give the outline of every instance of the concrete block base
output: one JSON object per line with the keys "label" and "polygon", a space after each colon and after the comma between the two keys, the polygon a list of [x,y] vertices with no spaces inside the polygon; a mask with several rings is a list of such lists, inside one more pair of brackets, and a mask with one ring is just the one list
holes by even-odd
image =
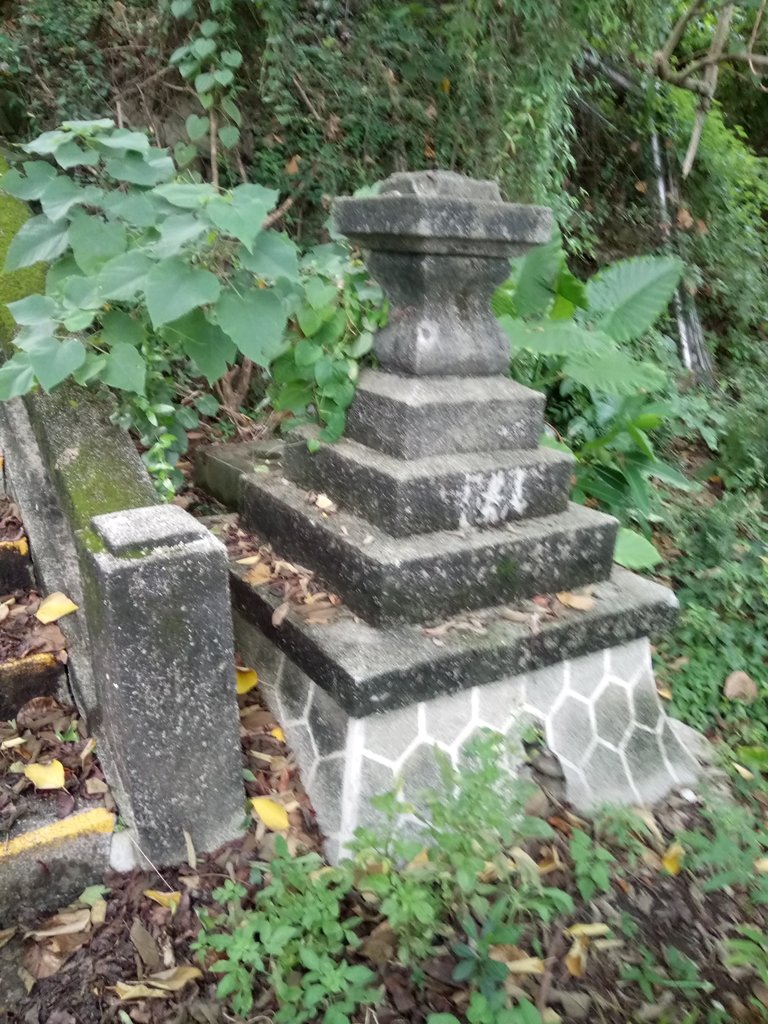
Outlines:
{"label": "concrete block base", "polygon": [[514,738],[533,722],[541,727],[547,744],[560,760],[566,782],[568,799],[579,809],[587,811],[601,804],[648,804],[659,799],[675,786],[691,784],[698,775],[698,764],[684,748],[660,704],[655,688],[648,640],[643,638],[522,674],[361,717],[353,717],[261,633],[236,614],[235,624],[238,647],[259,671],[265,698],[286,732],[327,839],[326,852],[332,861],[339,857],[359,826],[373,823],[372,796],[391,790],[399,779],[406,800],[439,782],[433,748],[444,750],[455,762],[465,744],[478,731],[486,727]]}

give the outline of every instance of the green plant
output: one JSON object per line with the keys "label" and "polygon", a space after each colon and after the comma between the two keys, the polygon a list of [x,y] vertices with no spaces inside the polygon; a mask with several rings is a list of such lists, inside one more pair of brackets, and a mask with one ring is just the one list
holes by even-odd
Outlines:
{"label": "green plant", "polygon": [[680,997],[685,998],[699,992],[709,993],[715,988],[712,984],[701,979],[696,963],[673,946],[664,946],[664,965],[657,965],[650,950],[644,948],[640,949],[641,959],[640,963],[623,965],[621,971],[622,980],[636,983],[647,1001],[655,1001],[655,988],[674,990]]}
{"label": "green plant", "polygon": [[610,806],[601,809],[595,814],[594,827],[595,836],[598,840],[620,850],[626,855],[631,867],[635,866],[647,848],[643,840],[651,836],[651,829],[634,808],[618,806]]}
{"label": "green plant", "polygon": [[333,869],[325,867],[317,853],[293,859],[283,838],[277,839],[277,855],[267,867],[255,869],[251,882],[259,884],[268,870],[267,883],[258,890],[250,906],[246,886],[228,882],[211,894],[224,908],[220,915],[201,910],[201,931],[193,947],[203,960],[210,952],[219,956],[209,968],[221,977],[217,987],[218,997],[229,1000],[235,1012],[246,1017],[252,1009],[255,983],[264,977],[272,988],[279,1004],[273,1018],[276,1024],[320,1020],[325,1024],[349,1024],[358,1007],[376,1005],[380,996],[372,971],[363,965],[351,963],[343,954],[361,944],[354,930],[360,919],[344,915],[344,904],[353,884],[349,866]]}
{"label": "green plant", "polygon": [[593,841],[585,831],[574,828],[569,845],[577,889],[585,901],[591,900],[597,892],[609,892],[611,887],[610,871],[616,860],[610,852]]}
{"label": "green plant", "polygon": [[[205,379],[209,388],[222,384],[238,360],[267,369],[283,354],[301,367],[292,377],[285,360],[275,367],[273,401],[306,421],[308,403],[324,427],[320,439],[334,440],[343,430],[344,413],[353,396],[358,357],[371,345],[366,329],[380,318],[380,297],[340,243],[314,249],[302,259],[290,238],[265,228],[278,193],[259,185],[242,184],[225,193],[190,178],[177,180],[173,160],[141,133],[117,128],[108,120],[67,123],[23,148],[44,160],[30,161],[3,176],[2,187],[17,198],[40,203],[43,211],[20,227],[8,249],[5,268],[15,270],[44,260],[50,263],[45,292],[9,305],[18,326],[13,357],[0,369],[0,398],[9,398],[40,386],[48,391],[70,377],[81,385],[103,382],[122,394],[117,420],[136,429],[146,450],[145,461],[167,496],[181,479],[174,466],[199,418],[219,409],[212,395],[200,394],[185,402],[193,380]],[[88,183],[56,171],[47,157],[64,169],[88,168]],[[224,402],[230,416],[240,411]],[[301,372],[301,389],[294,383]]]}
{"label": "green plant", "polygon": [[[558,235],[548,244],[531,251],[514,269],[512,277],[494,295],[493,307],[513,347],[512,373],[518,380],[545,391],[548,397],[547,412],[567,443],[548,441],[573,452],[577,460],[574,499],[580,502],[597,502],[625,521],[635,519],[646,531],[655,479],[679,488],[695,487],[682,474],[659,458],[648,433],[660,427],[670,408],[647,397],[664,386],[664,374],[649,362],[635,359],[626,345],[651,329],[666,307],[681,276],[682,265],[674,258],[648,257],[626,260],[607,267],[583,285],[568,269],[561,241]],[[649,567],[659,560],[651,542],[624,533],[616,557],[632,568]]]}
{"label": "green plant", "polygon": [[718,891],[729,886],[742,886],[756,903],[768,904],[768,878],[755,871],[755,862],[765,856],[768,844],[761,812],[744,804],[713,798],[702,806],[702,814],[707,826],[706,830],[689,830],[682,833],[679,838],[686,851],[686,866],[704,876],[700,886],[704,892]]}
{"label": "green plant", "polygon": [[740,925],[735,929],[739,937],[726,940],[726,964],[733,966],[746,967],[753,971],[764,985],[768,985],[768,935],[752,925]]}

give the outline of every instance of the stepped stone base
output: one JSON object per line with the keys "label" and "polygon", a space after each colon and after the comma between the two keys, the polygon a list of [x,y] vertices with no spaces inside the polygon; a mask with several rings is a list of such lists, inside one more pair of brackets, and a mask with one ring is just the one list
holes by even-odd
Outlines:
{"label": "stepped stone base", "polygon": [[560,759],[571,803],[585,811],[605,803],[620,804],[653,803],[674,787],[695,781],[699,766],[682,745],[661,706],[655,688],[648,640],[642,638],[543,668],[360,717],[352,717],[289,658],[237,613],[235,627],[240,652],[259,669],[266,701],[286,732],[327,838],[326,851],[331,860],[338,860],[356,829],[376,820],[370,797],[391,790],[399,779],[405,799],[412,800],[439,781],[433,747],[443,750],[456,762],[465,743],[479,730],[487,727],[515,738],[532,722],[541,725],[548,748]]}

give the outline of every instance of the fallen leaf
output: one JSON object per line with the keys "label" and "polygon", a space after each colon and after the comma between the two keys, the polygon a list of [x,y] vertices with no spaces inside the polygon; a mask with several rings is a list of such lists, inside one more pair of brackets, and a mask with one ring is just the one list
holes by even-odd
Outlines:
{"label": "fallen leaf", "polygon": [[673,695],[671,691],[667,688],[661,687],[657,687],[657,694],[663,699],[669,701],[673,700]]}
{"label": "fallen leaf", "polygon": [[69,598],[64,594],[60,592],[54,592],[46,597],[41,603],[34,616],[42,623],[46,624],[54,622],[78,610],[78,606]]}
{"label": "fallen leaf", "polygon": [[694,219],[687,208],[683,207],[680,207],[677,212],[676,219],[678,227],[683,230],[688,230],[694,225]]}
{"label": "fallen leaf", "polygon": [[0,931],[0,949],[2,949],[15,935],[17,931],[17,927],[13,926]]}
{"label": "fallen leaf", "polygon": [[584,611],[589,611],[594,607],[595,601],[593,595],[568,592],[558,592],[556,596],[559,602],[566,607],[573,609]]}
{"label": "fallen leaf", "polygon": [[0,750],[7,749],[11,749],[24,744],[26,738],[18,736],[4,741],[0,745]]}
{"label": "fallen leaf", "polygon": [[634,188],[638,193],[643,194],[647,191],[647,182],[639,180],[634,183]]}
{"label": "fallen leaf", "polygon": [[360,953],[374,964],[385,964],[394,959],[398,944],[396,935],[388,921],[384,920],[376,926],[363,942],[360,948]]}
{"label": "fallen leaf", "polygon": [[682,845],[678,842],[673,842],[667,849],[662,858],[662,864],[665,871],[672,876],[677,876],[682,871],[682,862],[685,855],[685,851]]}
{"label": "fallen leaf", "polygon": [[731,762],[733,768],[740,777],[746,781],[753,781],[755,777],[753,772],[736,762]]}
{"label": "fallen leaf", "polygon": [[106,793],[109,788],[105,781],[96,777],[93,777],[86,780],[85,785],[85,790],[88,795],[100,795]]}
{"label": "fallen leaf", "polygon": [[268,797],[253,797],[251,801],[254,812],[267,828],[273,831],[286,831],[289,827],[289,821],[287,812],[284,806]]}
{"label": "fallen leaf", "polygon": [[258,675],[254,669],[246,667],[236,666],[236,690],[238,695],[244,695],[254,688],[258,683]]}
{"label": "fallen leaf", "polygon": [[[757,872],[761,874],[768,874],[768,857],[764,857],[755,861],[754,867]],[[2,934],[0,932],[0,937]]]}
{"label": "fallen leaf", "polygon": [[23,773],[34,785],[36,789],[43,790],[62,789],[65,784],[65,774],[63,765],[59,760],[55,759],[48,764],[32,764],[24,766]]}
{"label": "fallen leaf", "polygon": [[278,726],[269,731],[271,736],[272,736],[280,742],[285,742],[286,737],[284,731],[281,727]]}
{"label": "fallen leaf", "polygon": [[301,160],[302,159],[300,155],[296,154],[284,165],[284,171],[287,175],[291,176],[295,175],[299,172]]}
{"label": "fallen leaf", "polygon": [[609,934],[611,930],[610,925],[603,923],[577,923],[565,929],[565,934],[574,937],[581,936],[585,936],[589,938],[596,938],[603,937]]}
{"label": "fallen leaf", "polygon": [[317,508],[325,512],[333,512],[337,511],[337,506],[326,494],[322,493],[317,495],[314,502]]}
{"label": "fallen leaf", "polygon": [[97,884],[88,887],[82,892],[78,898],[78,902],[86,905],[92,907],[106,895],[111,891],[107,886]]}
{"label": "fallen leaf", "polygon": [[283,601],[275,610],[271,618],[272,627],[278,628],[283,623],[289,612],[292,604],[288,601]]}
{"label": "fallen leaf", "polygon": [[272,569],[267,565],[261,563],[256,565],[245,574],[244,581],[253,586],[260,586],[272,579]]}
{"label": "fallen leaf", "polygon": [[19,971],[25,986],[29,992],[27,979],[22,973],[22,969],[32,981],[41,980],[55,975],[67,959],[67,955],[63,955],[52,949],[45,943],[31,943],[23,953],[23,967]]}
{"label": "fallen leaf", "polygon": [[504,963],[507,967],[510,974],[523,975],[533,974],[537,975],[544,974],[545,964],[540,958],[535,957],[515,955],[521,953],[516,947],[498,946],[491,946],[489,950],[490,959]]}
{"label": "fallen leaf", "polygon": [[262,556],[258,554],[244,557],[236,560],[236,564],[250,566],[258,564],[262,561]]}
{"label": "fallen leaf", "polygon": [[748,703],[754,702],[758,696],[758,687],[754,680],[744,671],[735,671],[730,674],[725,681],[723,692],[725,697],[730,700],[739,700]]}
{"label": "fallen leaf", "polygon": [[27,936],[38,940],[55,936],[76,933],[86,930],[90,925],[90,908],[85,908],[80,910],[67,912],[60,912],[46,922],[41,929],[29,932]]}
{"label": "fallen leaf", "polygon": [[190,981],[203,976],[199,968],[187,965],[181,965],[149,976],[144,980],[154,987],[171,992],[175,992],[179,990]]}
{"label": "fallen leaf", "polygon": [[159,949],[153,937],[137,917],[134,920],[129,933],[130,938],[144,965],[151,971],[156,970],[161,967],[162,961]]}
{"label": "fallen leaf", "polygon": [[181,893],[177,891],[166,892],[149,889],[144,891],[143,895],[163,907],[170,909],[175,913],[181,899]]}
{"label": "fallen leaf", "polygon": [[126,983],[118,982],[113,988],[121,1002],[149,998],[167,998],[172,993],[158,988],[152,988],[145,984],[141,983]]}
{"label": "fallen leaf", "polygon": [[187,863],[194,871],[197,867],[197,857],[191,835],[187,830],[183,830],[187,855]]}
{"label": "fallen leaf", "polygon": [[579,978],[583,977],[586,969],[589,943],[589,938],[583,935],[576,937],[565,959],[565,965],[569,973],[572,977]]}

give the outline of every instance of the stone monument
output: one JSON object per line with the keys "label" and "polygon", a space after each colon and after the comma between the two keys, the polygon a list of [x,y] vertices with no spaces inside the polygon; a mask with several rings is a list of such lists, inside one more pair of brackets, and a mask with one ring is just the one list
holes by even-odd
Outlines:
{"label": "stone monument", "polygon": [[[508,260],[551,238],[551,213],[543,208],[504,203],[496,185],[441,171],[392,175],[376,197],[338,200],[334,213],[339,229],[366,252],[367,265],[393,303],[388,324],[374,339],[379,368],[362,372],[344,440],[311,453],[304,439],[287,444],[281,467],[241,475],[240,509],[245,524],[270,542],[278,554],[313,569],[341,597],[349,613],[326,625],[310,625],[294,616],[272,625],[273,596],[238,577],[233,581],[237,638],[263,676],[265,692],[295,751],[334,857],[371,812],[369,799],[401,777],[407,797],[434,780],[433,745],[456,757],[470,735],[484,725],[508,733],[535,719],[563,767],[569,798],[582,809],[604,802],[648,802],[695,778],[697,768],[659,704],[652,672],[648,634],[667,625],[676,606],[670,590],[613,566],[617,520],[591,509],[568,503],[571,457],[537,445],[543,430],[543,396],[508,379],[509,345],[489,309],[492,291],[510,273]],[[543,614],[532,598],[591,586],[592,607],[581,611],[552,600],[553,614]],[[307,491],[324,492],[338,509],[325,512],[308,498]],[[452,629],[434,625],[457,615]]]}

